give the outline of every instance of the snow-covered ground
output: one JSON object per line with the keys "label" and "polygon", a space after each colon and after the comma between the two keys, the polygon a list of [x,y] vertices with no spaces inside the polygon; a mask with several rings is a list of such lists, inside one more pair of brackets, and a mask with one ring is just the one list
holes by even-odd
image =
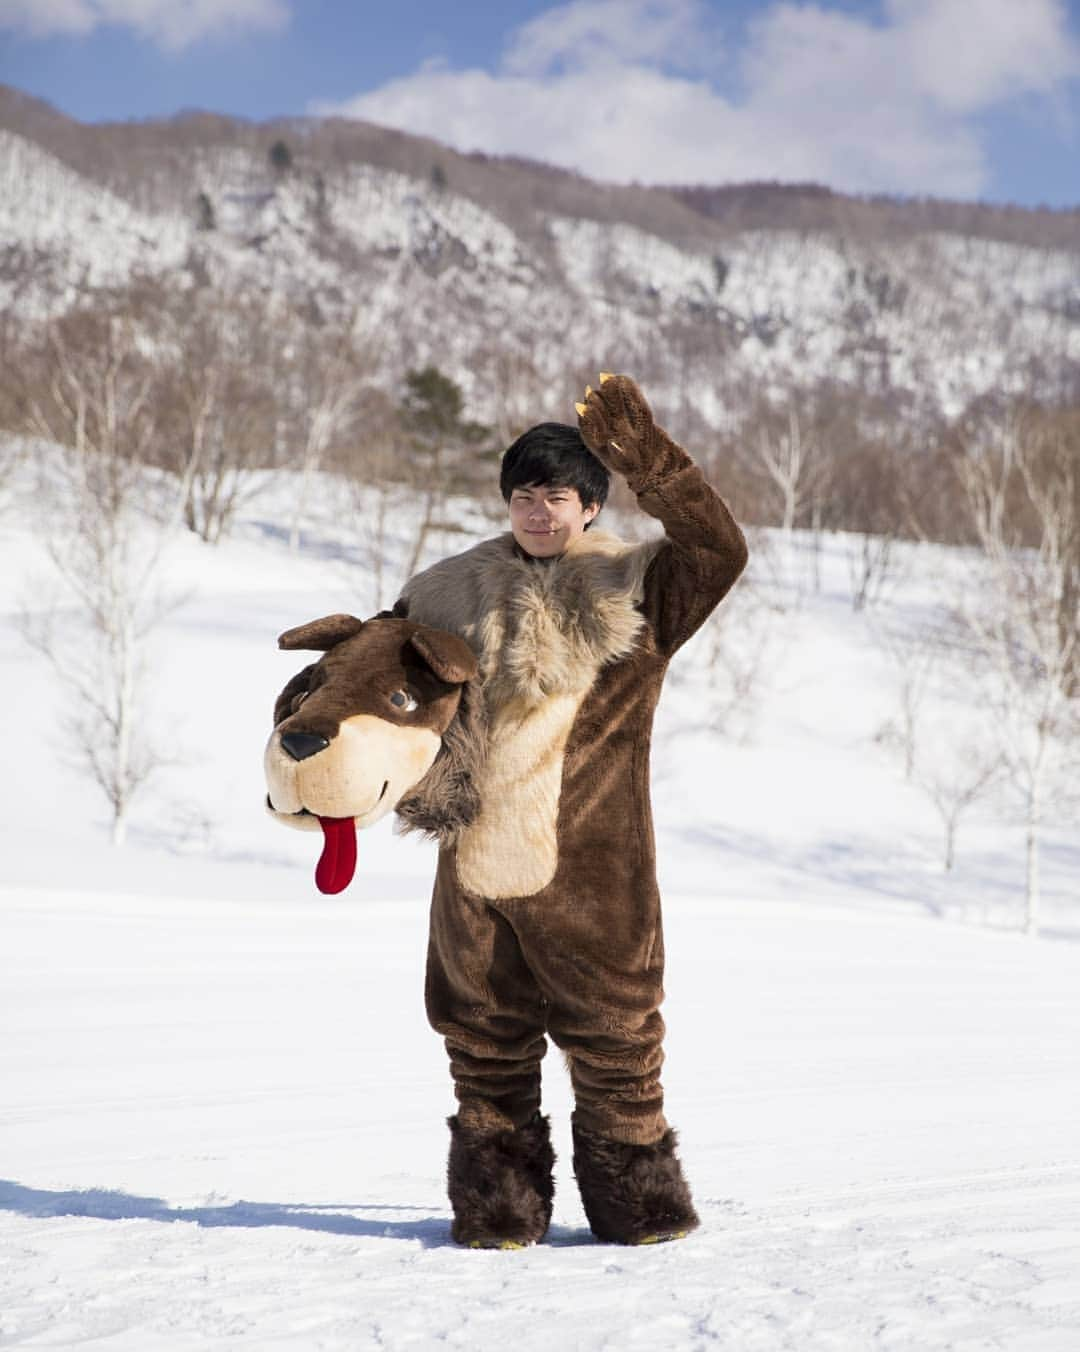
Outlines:
{"label": "snow-covered ground", "polygon": [[[847,540],[826,540],[819,588],[810,585],[804,540],[758,548],[753,576],[726,604],[727,618],[676,659],[657,725],[654,781],[669,949],[667,1098],[704,1225],[683,1243],[629,1251],[591,1240],[569,1168],[569,1088],[557,1055],[547,1061],[546,1094],[559,1155],[554,1229],[545,1244],[519,1254],[461,1251],[450,1242],[443,1174],[451,1096],[442,1048],[423,1020],[422,975],[432,849],[379,827],[361,837],[357,879],[333,901],[313,890],[316,838],[280,830],[262,814],[261,754],[274,694],[299,663],[273,646],[278,631],[323,612],[374,609],[369,527],[328,480],[297,560],[283,544],[284,502],[270,494],[253,503],[234,538],[215,550],[180,538],[167,555],[164,585],[187,595],[154,635],[154,735],[173,760],[134,809],[128,845],[110,847],[104,804],[65,754],[63,693],[46,662],[18,636],[15,613],[42,604],[45,563],[18,500],[0,521],[0,656],[6,777],[0,848],[0,1346],[138,1349],[620,1348],[817,1352],[1074,1352],[1080,1344],[1080,843],[1067,814],[1048,823],[1041,937],[1022,936],[1023,833],[1005,799],[982,802],[961,825],[956,869],[945,876],[935,812],[877,736],[896,710],[896,666],[873,632],[920,619],[957,558],[913,547],[870,617],[852,610]],[[406,542],[391,537],[390,589]],[[976,699],[974,687],[949,692],[958,708]]]}

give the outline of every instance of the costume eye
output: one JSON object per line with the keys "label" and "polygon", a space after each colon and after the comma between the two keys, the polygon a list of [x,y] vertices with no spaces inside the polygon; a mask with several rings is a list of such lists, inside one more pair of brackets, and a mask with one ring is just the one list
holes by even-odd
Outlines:
{"label": "costume eye", "polygon": [[293,697],[291,704],[291,710],[294,714],[307,698],[310,692],[306,691],[302,691]]}
{"label": "costume eye", "polygon": [[413,712],[418,706],[418,702],[410,693],[404,690],[397,690],[389,695],[390,703],[397,709],[402,712]]}

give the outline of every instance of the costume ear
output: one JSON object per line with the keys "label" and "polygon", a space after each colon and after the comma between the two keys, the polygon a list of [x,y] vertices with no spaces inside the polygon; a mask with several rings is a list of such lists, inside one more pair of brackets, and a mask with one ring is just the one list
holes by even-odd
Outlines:
{"label": "costume ear", "polygon": [[358,634],[363,626],[363,621],[347,614],[334,614],[285,631],[278,637],[278,648],[290,650],[299,649],[305,650],[326,651],[343,641]]}
{"label": "costume ear", "polygon": [[474,677],[478,670],[477,660],[472,650],[464,640],[448,632],[423,626],[413,633],[409,640],[410,645],[439,678],[449,684],[463,684]]}

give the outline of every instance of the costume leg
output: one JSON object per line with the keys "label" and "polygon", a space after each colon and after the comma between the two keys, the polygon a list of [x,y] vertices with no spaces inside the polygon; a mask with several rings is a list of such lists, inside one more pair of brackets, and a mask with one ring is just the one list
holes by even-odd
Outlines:
{"label": "costume leg", "polygon": [[543,1027],[546,1008],[508,919],[491,905],[459,891],[451,853],[442,852],[432,906],[426,991],[428,1017],[445,1039],[460,1110],[449,1121],[451,1140],[448,1168],[448,1191],[454,1213],[452,1232],[455,1241],[474,1247],[517,1247],[540,1240],[549,1226],[552,1207],[554,1162],[548,1120],[540,1115],[540,1063],[546,1049]]}
{"label": "costume leg", "polygon": [[633,1245],[681,1236],[697,1226],[698,1218],[675,1151],[676,1137],[664,1118],[660,1075],[664,1026],[658,1009],[663,993],[663,946],[658,904],[650,888],[628,899],[627,911],[639,910],[617,926],[600,926],[589,915],[589,898],[578,895],[556,912],[539,903],[519,902],[511,913],[528,961],[550,1003],[548,1031],[567,1057],[577,1102],[573,1120],[574,1170],[590,1226],[599,1239]]}
{"label": "costume leg", "polygon": [[452,852],[441,852],[432,905],[426,983],[426,1003],[429,1022],[445,1039],[463,1126],[484,1132],[522,1127],[536,1115],[540,1102],[540,1064],[547,1048],[544,1033],[546,1009],[539,987],[523,956],[515,931],[504,915],[487,902],[462,892],[457,885]]}
{"label": "costume leg", "polygon": [[592,916],[588,897],[539,896],[506,904],[526,961],[548,1002],[547,1029],[568,1060],[576,1102],[575,1120],[585,1129],[615,1141],[644,1145],[658,1142],[667,1130],[660,1079],[664,1025],[659,1009],[663,994],[663,949],[656,898],[646,891],[643,897],[628,901],[628,912],[635,900],[640,901],[640,916],[623,916],[617,928],[605,917]]}

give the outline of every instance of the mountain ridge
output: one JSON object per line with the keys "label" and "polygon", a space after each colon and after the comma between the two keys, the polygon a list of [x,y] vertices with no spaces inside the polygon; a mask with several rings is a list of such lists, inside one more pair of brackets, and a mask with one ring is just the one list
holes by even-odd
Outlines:
{"label": "mountain ridge", "polygon": [[910,422],[954,416],[990,393],[1050,401],[1073,397],[1080,365],[1080,212],[913,199],[855,199],[819,185],[752,184],[664,188],[599,183],[572,171],[517,158],[459,153],[427,138],[346,119],[286,118],[257,123],[192,109],[167,120],[85,125],[11,86],[0,86],[0,238],[4,243],[0,297],[13,318],[35,324],[148,277],[183,293],[253,291],[288,297],[319,323],[348,316],[359,339],[377,346],[386,386],[406,368],[436,362],[459,382],[474,410],[509,361],[523,399],[537,408],[598,364],[637,372],[665,408],[717,430],[745,413],[751,398],[781,403],[799,391],[847,388]]}

